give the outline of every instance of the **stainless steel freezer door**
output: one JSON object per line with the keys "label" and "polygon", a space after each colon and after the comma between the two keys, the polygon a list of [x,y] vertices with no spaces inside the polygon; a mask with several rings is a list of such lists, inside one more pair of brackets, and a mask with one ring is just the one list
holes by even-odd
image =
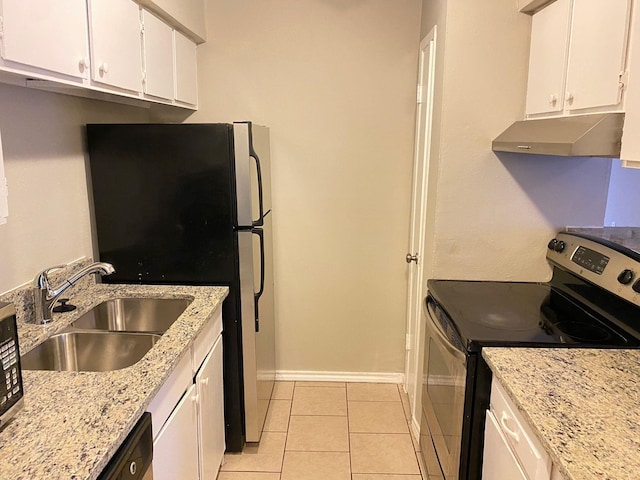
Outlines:
{"label": "stainless steel freezer door", "polygon": [[269,135],[269,129],[263,126],[255,125],[244,122],[233,123],[235,173],[236,177],[237,212],[237,226],[242,227],[250,227],[256,225],[262,225],[263,217],[271,208],[270,148]]}
{"label": "stainless steel freezer door", "polygon": [[[275,379],[275,322],[273,306],[273,270],[271,236],[271,215],[267,215],[261,241],[258,235],[250,230],[238,232],[240,272],[242,320],[243,362],[245,411],[246,442],[259,442],[263,428]],[[255,292],[260,291],[262,263],[265,267],[263,292],[258,303],[259,321],[256,323],[256,313]],[[259,324],[259,331],[255,330]]]}

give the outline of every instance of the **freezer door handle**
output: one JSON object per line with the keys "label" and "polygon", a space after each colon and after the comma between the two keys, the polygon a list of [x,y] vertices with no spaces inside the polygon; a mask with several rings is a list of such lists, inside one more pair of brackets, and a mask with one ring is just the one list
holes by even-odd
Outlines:
{"label": "freezer door handle", "polygon": [[265,255],[264,232],[261,228],[255,228],[251,230],[253,234],[259,236],[260,246],[260,286],[258,292],[254,293],[255,299],[255,331],[259,333],[259,301],[264,291],[265,277]]}
{"label": "freezer door handle", "polygon": [[259,211],[259,217],[257,220],[253,220],[252,224],[256,227],[259,226],[263,226],[264,222],[263,190],[263,186],[261,168],[260,160],[254,148],[253,143],[252,126],[251,122],[248,122],[249,138],[249,154],[251,158],[255,161],[256,165],[258,193]]}

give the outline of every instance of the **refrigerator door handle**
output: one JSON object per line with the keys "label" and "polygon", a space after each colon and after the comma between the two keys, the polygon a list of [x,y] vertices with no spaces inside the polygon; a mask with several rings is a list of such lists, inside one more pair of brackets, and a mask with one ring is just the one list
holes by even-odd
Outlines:
{"label": "refrigerator door handle", "polygon": [[254,293],[255,299],[255,331],[259,333],[259,301],[264,291],[265,281],[265,254],[264,231],[259,228],[252,229],[252,234],[257,235],[260,241],[260,286],[258,292]]}
{"label": "refrigerator door handle", "polygon": [[254,227],[263,226],[264,224],[263,188],[261,168],[260,160],[254,148],[253,143],[252,126],[251,122],[248,122],[249,136],[249,153],[250,157],[256,162],[256,167],[258,186],[259,217],[257,220],[253,220],[252,224]]}

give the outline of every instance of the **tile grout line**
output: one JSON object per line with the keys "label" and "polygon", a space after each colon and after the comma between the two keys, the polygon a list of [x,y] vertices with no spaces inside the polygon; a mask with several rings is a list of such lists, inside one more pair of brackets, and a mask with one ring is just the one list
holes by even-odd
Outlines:
{"label": "tile grout line", "polygon": [[353,480],[353,474],[354,476],[352,459],[351,442],[351,434],[349,416],[349,406],[348,383],[345,383],[345,397],[347,416],[347,441],[348,445],[349,465],[349,476],[351,480]]}

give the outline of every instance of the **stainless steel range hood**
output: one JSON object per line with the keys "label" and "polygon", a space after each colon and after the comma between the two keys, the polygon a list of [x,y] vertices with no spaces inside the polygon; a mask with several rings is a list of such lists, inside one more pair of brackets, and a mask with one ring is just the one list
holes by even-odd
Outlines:
{"label": "stainless steel range hood", "polygon": [[495,151],[551,155],[568,156],[620,157],[624,113],[608,113],[606,114],[592,114],[568,117],[517,121],[508,128],[493,141],[491,148]]}

